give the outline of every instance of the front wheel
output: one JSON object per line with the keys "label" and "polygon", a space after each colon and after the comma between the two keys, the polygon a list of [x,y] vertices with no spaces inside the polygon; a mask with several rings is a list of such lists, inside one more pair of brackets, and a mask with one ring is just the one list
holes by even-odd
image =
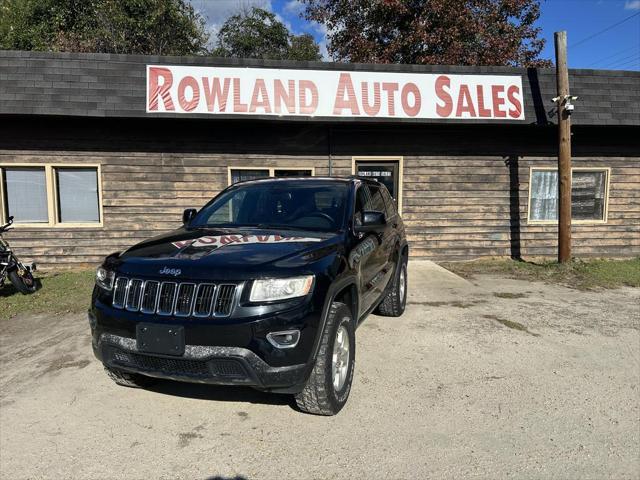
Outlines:
{"label": "front wheel", "polygon": [[407,258],[402,256],[396,268],[392,286],[382,301],[377,308],[376,313],[383,316],[398,317],[403,314],[406,306],[407,290],[408,286],[407,265]]}
{"label": "front wheel", "polygon": [[297,406],[303,411],[314,414],[329,416],[337,414],[345,405],[349,395],[353,379],[355,363],[355,328],[353,316],[351,310],[343,303],[335,302],[331,305],[326,325],[322,334],[321,343],[314,367],[307,383],[302,391],[295,396]]}
{"label": "front wheel", "polygon": [[145,388],[151,386],[156,383],[156,379],[139,374],[131,373],[105,366],[104,367],[105,371],[110,378],[117,384],[123,386],[134,388]]}
{"label": "front wheel", "polygon": [[23,294],[29,294],[35,292],[37,288],[36,282],[31,271],[23,267],[19,266],[18,269],[12,271],[8,273],[9,278],[11,282],[17,290]]}

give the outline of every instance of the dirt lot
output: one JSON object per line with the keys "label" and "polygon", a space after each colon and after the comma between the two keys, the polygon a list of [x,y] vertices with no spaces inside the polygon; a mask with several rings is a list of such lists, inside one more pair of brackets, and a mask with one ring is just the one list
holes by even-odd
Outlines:
{"label": "dirt lot", "polygon": [[355,382],[348,405],[336,418],[306,416],[292,408],[288,397],[263,394],[249,389],[213,387],[164,382],[152,390],[131,390],[112,384],[92,355],[85,315],[18,317],[0,322],[0,477],[5,478],[242,478],[421,478],[430,477],[535,478],[639,478],[640,474],[640,290],[629,288],[592,292],[488,276],[476,276],[472,284],[427,263],[410,263],[410,305],[399,320],[372,316],[359,328]]}

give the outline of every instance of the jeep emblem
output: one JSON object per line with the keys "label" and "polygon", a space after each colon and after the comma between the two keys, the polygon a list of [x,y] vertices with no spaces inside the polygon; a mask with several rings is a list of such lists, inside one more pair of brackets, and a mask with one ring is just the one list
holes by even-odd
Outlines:
{"label": "jeep emblem", "polygon": [[166,275],[179,276],[181,273],[181,269],[173,268],[171,269],[165,266],[159,272],[159,274]]}

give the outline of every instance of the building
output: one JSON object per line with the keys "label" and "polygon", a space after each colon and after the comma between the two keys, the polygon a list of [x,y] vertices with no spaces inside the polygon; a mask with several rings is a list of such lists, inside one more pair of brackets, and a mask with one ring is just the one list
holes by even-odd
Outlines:
{"label": "building", "polygon": [[[257,176],[362,174],[379,178],[388,185],[406,220],[412,256],[443,260],[463,260],[484,257],[555,257],[557,249],[556,201],[557,193],[556,157],[555,74],[554,70],[483,67],[342,64],[220,59],[199,57],[158,57],[1,51],[0,56],[0,221],[14,214],[17,228],[7,236],[21,257],[48,266],[94,264],[107,254],[180,225],[182,209],[200,206],[233,181]],[[640,72],[571,70],[571,94],[579,96],[573,116],[573,236],[575,257],[627,257],[640,255]]]}

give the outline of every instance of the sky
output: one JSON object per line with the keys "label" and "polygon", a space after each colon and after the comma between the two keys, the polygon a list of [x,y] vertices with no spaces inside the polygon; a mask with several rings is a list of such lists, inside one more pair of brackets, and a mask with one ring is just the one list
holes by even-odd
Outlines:
{"label": "sky", "polygon": [[[568,61],[570,68],[600,68],[609,69],[640,70],[640,0],[541,0],[541,16],[536,25],[542,28],[541,36],[547,41],[541,57],[554,60],[554,31],[566,30],[568,39]],[[321,52],[326,60],[330,60],[326,50],[326,29],[321,25],[309,22],[299,17],[303,8],[298,0],[190,0],[194,7],[207,18],[212,37],[228,17],[240,9],[256,6],[272,11],[295,34],[308,33],[312,34],[321,47]]]}

